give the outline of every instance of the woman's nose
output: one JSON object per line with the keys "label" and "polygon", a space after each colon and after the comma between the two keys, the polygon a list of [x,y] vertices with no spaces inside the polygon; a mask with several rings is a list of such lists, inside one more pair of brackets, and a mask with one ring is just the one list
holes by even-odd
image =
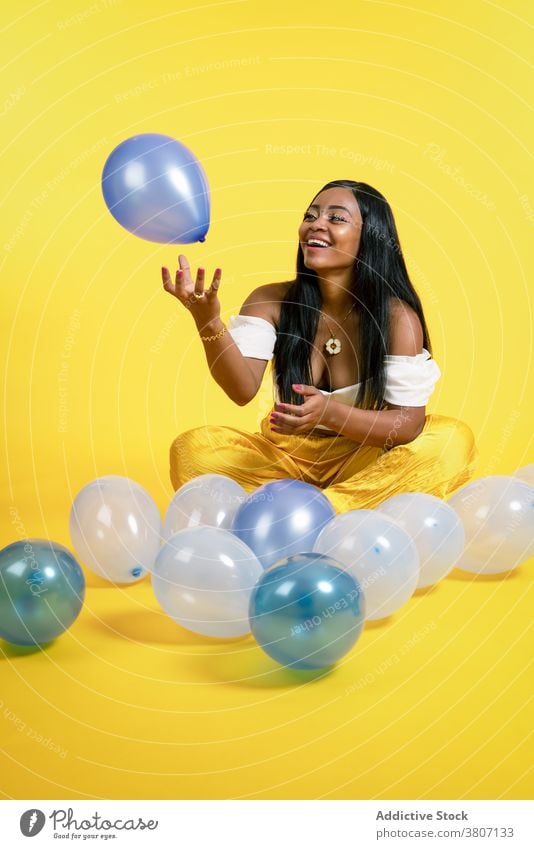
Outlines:
{"label": "woman's nose", "polygon": [[312,223],[311,230],[321,229],[325,229],[326,227],[327,216],[325,212],[325,214],[319,214],[316,219]]}

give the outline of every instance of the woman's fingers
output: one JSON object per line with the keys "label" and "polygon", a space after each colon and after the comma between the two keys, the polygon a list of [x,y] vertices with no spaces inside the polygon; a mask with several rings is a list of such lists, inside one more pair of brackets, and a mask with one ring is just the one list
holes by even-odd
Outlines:
{"label": "woman's fingers", "polygon": [[276,412],[279,414],[285,413],[291,416],[301,417],[305,415],[307,411],[304,409],[304,405],[292,405],[288,403],[277,403],[276,406],[277,407]]}
{"label": "woman's fingers", "polygon": [[197,272],[195,284],[194,289],[194,293],[195,297],[199,298],[204,295],[204,285],[205,273],[204,268],[199,268]]}
{"label": "woman's fingers", "polygon": [[175,288],[169,271],[166,267],[162,267],[161,272],[162,270],[162,277],[163,285],[164,289],[174,295],[175,293]]}
{"label": "woman's fingers", "polygon": [[270,417],[270,421],[277,426],[289,429],[293,429],[299,427],[301,424],[299,417],[278,412],[272,412]]}
{"label": "woman's fingers", "polygon": [[183,298],[187,296],[187,292],[192,289],[192,281],[191,281],[189,265],[185,256],[186,255],[179,255],[179,266],[175,276],[175,293],[179,298]]}
{"label": "woman's fingers", "polygon": [[221,268],[216,268],[214,274],[212,282],[208,292],[211,296],[216,296],[221,282],[222,270]]}
{"label": "woman's fingers", "polygon": [[174,284],[167,268],[162,267],[162,277],[164,289],[176,297],[189,309],[206,296],[216,297],[221,280],[221,276],[222,272],[220,268],[216,268],[210,288],[205,291],[205,269],[200,267],[197,272],[194,285],[191,276],[191,270],[185,255],[179,255],[179,267],[176,272]]}
{"label": "woman's fingers", "polygon": [[184,282],[184,272],[180,269],[176,271],[174,292],[175,296],[181,300],[184,300],[187,296],[187,288]]}
{"label": "woman's fingers", "polygon": [[185,281],[192,282],[190,276],[190,269],[189,264],[185,255],[180,254],[178,258],[179,268],[183,273]]}

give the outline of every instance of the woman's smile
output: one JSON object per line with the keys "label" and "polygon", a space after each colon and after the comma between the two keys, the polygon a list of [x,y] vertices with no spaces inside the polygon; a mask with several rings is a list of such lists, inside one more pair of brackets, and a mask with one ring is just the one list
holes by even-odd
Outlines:
{"label": "woman's smile", "polygon": [[316,263],[320,263],[317,268],[325,267],[322,263],[327,263],[329,268],[351,268],[359,249],[362,218],[358,205],[352,192],[344,188],[332,188],[319,193],[305,213],[299,229],[299,239],[304,255],[306,267],[316,268]]}
{"label": "woman's smile", "polygon": [[309,249],[317,250],[321,250],[328,249],[331,245],[321,240],[311,239],[304,245]]}

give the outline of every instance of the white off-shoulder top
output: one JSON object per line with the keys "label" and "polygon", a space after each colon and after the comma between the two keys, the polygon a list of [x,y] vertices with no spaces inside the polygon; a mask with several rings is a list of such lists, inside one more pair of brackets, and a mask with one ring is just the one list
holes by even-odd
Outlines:
{"label": "white off-shoulder top", "polygon": [[[433,392],[436,384],[441,375],[439,367],[428,351],[423,348],[422,352],[414,356],[392,355],[385,355],[386,385],[383,399],[388,403],[401,406],[425,406]],[[237,315],[229,317],[228,330],[243,356],[267,360],[272,360],[276,338],[276,330],[271,323],[261,317]],[[320,390],[323,394],[334,395],[339,402],[354,406],[360,383],[330,391]],[[279,401],[275,376],[273,373],[274,400]]]}

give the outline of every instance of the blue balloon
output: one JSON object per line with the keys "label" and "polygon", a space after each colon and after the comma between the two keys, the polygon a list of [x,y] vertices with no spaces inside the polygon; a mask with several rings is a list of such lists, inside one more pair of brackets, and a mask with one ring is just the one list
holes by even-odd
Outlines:
{"label": "blue balloon", "polygon": [[0,637],[11,643],[22,646],[37,645],[51,641],[70,627],[82,609],[85,592],[85,579],[82,569],[68,549],[58,543],[40,539],[27,539],[9,545],[0,551]]}
{"label": "blue balloon", "polygon": [[280,561],[264,572],[252,592],[249,609],[251,630],[256,640],[267,654],[285,666],[301,669],[318,669],[332,665],[350,650],[363,630],[365,614],[364,595],[358,582],[334,558],[312,553],[300,553]]}
{"label": "blue balloon", "polygon": [[145,133],[126,139],[111,152],[104,166],[102,178],[102,190],[107,207],[117,221],[125,228],[138,237],[158,243],[191,243],[204,240],[209,227],[210,217],[210,201],[208,181],[204,171],[194,154],[183,144],[169,136],[153,133]]}
{"label": "blue balloon", "polygon": [[294,479],[285,479],[264,484],[250,494],[236,512],[231,531],[250,547],[266,569],[281,558],[312,549],[319,532],[335,515],[335,510],[327,498],[318,487]]}

